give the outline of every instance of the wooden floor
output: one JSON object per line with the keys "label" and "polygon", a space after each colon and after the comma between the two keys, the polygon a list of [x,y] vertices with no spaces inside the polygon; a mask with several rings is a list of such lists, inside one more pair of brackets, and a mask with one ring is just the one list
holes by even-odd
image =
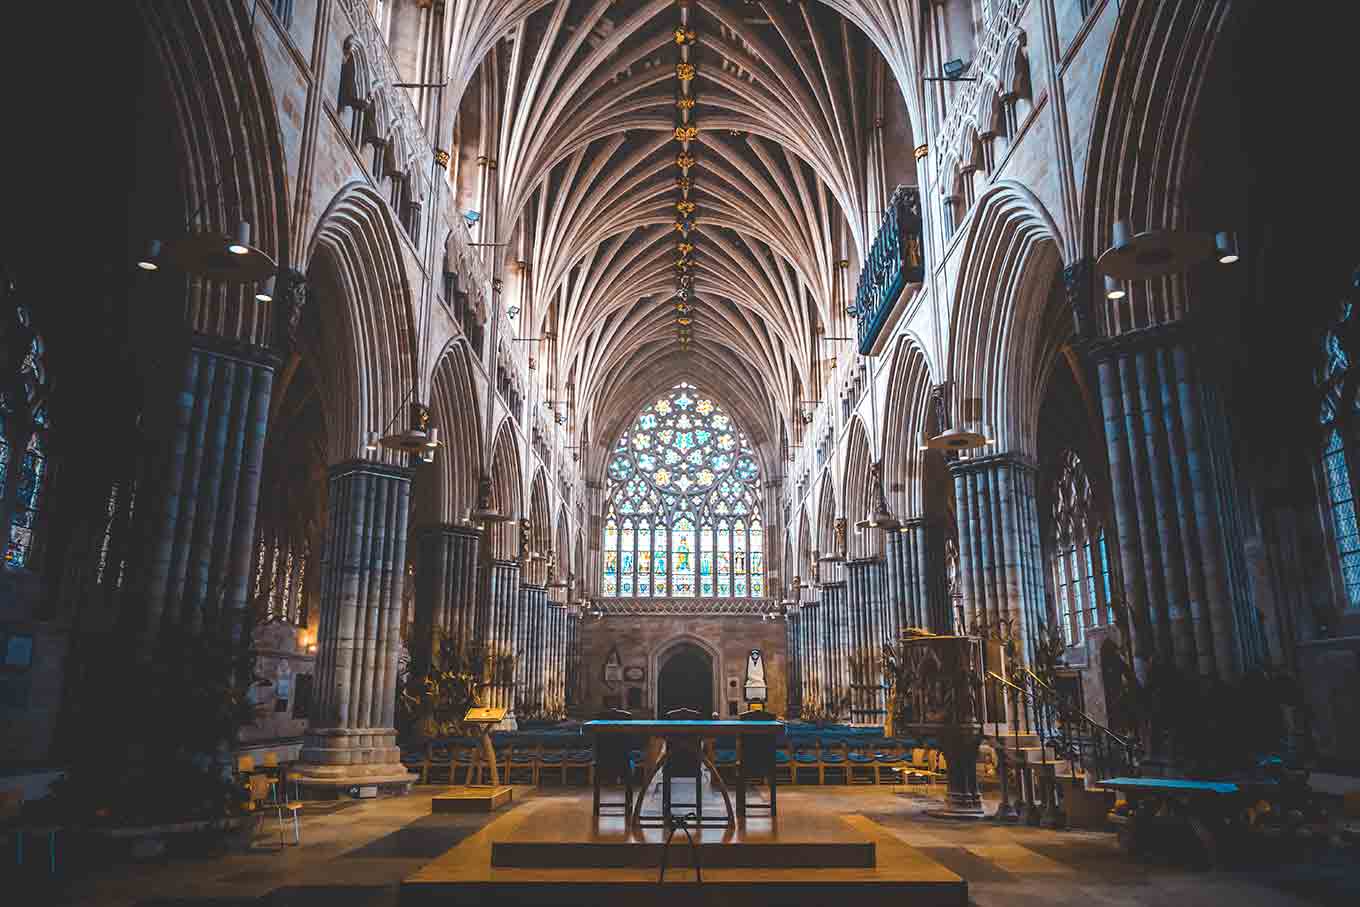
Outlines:
{"label": "wooden floor", "polygon": [[[629,833],[620,814],[592,818],[590,793],[531,799],[488,825],[406,879],[401,888],[401,907],[420,907],[427,904],[566,905],[644,905],[696,904],[759,907],[904,905],[965,907],[968,889],[963,879],[870,819],[858,814],[835,815],[794,789],[781,789],[778,818],[751,816],[736,829],[706,828],[697,831],[703,880],[698,882],[685,836],[678,832],[671,845],[665,884],[657,885],[664,831],[657,827]],[[723,816],[722,800],[705,798],[704,815]],[[677,782],[676,799],[692,799],[692,790],[681,790]],[[657,809],[654,790],[645,811]]]}

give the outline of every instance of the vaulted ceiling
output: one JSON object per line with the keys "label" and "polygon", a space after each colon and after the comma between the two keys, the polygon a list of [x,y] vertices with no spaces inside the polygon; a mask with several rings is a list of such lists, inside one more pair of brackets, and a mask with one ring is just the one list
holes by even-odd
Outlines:
{"label": "vaulted ceiling", "polygon": [[[557,389],[572,384],[579,410],[594,413],[592,439],[606,443],[648,395],[682,377],[705,383],[743,417],[754,442],[772,441],[800,398],[817,397],[818,334],[845,330],[844,309],[887,193],[876,168],[875,128],[887,117],[910,124],[918,104],[897,87],[915,65],[915,0],[829,0],[825,3],[791,3],[784,0],[452,0],[446,6],[454,97],[464,97],[461,127],[466,134],[470,109],[480,111],[480,143],[497,165],[484,193],[484,240],[502,242],[511,274],[522,261],[520,333],[555,337]],[[909,156],[910,146],[887,152]]]}

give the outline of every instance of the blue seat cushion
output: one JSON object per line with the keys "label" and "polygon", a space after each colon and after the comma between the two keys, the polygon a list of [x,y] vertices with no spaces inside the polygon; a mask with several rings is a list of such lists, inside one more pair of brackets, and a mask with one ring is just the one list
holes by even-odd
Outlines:
{"label": "blue seat cushion", "polygon": [[811,764],[815,765],[817,761],[817,754],[810,752],[797,752],[794,756],[795,761],[805,764]]}

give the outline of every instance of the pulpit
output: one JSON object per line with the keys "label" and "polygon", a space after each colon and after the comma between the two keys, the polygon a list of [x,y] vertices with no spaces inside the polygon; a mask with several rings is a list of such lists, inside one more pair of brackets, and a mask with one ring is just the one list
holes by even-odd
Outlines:
{"label": "pulpit", "polygon": [[[468,709],[462,722],[477,729],[478,746],[474,749],[464,785],[452,788],[432,798],[432,811],[436,813],[466,811],[493,811],[510,802],[513,797],[513,787],[501,783],[490,730],[503,720],[507,712],[507,708],[474,706]],[[480,779],[485,772],[489,783],[474,783],[474,779]]]}
{"label": "pulpit", "polygon": [[977,637],[920,635],[904,638],[898,645],[897,696],[904,732],[920,739],[935,739],[945,759],[948,784],[945,808],[928,812],[932,815],[954,818],[977,818],[983,816],[976,773],[976,763],[983,730],[982,694],[983,684],[982,639]]}

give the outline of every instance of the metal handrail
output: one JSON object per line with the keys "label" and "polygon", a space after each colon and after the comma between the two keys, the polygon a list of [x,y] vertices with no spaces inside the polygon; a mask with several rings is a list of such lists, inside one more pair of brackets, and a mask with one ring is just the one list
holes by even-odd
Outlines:
{"label": "metal handrail", "polygon": [[[1138,759],[1137,743],[1123,738],[1079,710],[1065,704],[1055,690],[1027,669],[1020,667],[1031,688],[1015,683],[1009,679],[989,670],[986,675],[1022,698],[1010,712],[1010,722],[1013,738],[1017,740],[1023,723],[1025,733],[1033,733],[1039,741],[1041,752],[1048,748],[1090,771],[1098,767],[1092,763],[1110,764],[1114,749],[1122,754],[1120,770],[1135,771]],[[1103,735],[1094,734],[1095,729],[1101,731]]]}
{"label": "metal handrail", "polygon": [[1028,676],[1032,681],[1052,695],[1059,707],[1073,713],[1083,721],[1102,732],[1118,745],[1126,749],[1136,748],[1136,744],[1122,737],[1097,721],[1081,710],[1063,702],[1061,695],[1056,689],[1032,672],[1029,668],[1022,665],[1017,668]]}

